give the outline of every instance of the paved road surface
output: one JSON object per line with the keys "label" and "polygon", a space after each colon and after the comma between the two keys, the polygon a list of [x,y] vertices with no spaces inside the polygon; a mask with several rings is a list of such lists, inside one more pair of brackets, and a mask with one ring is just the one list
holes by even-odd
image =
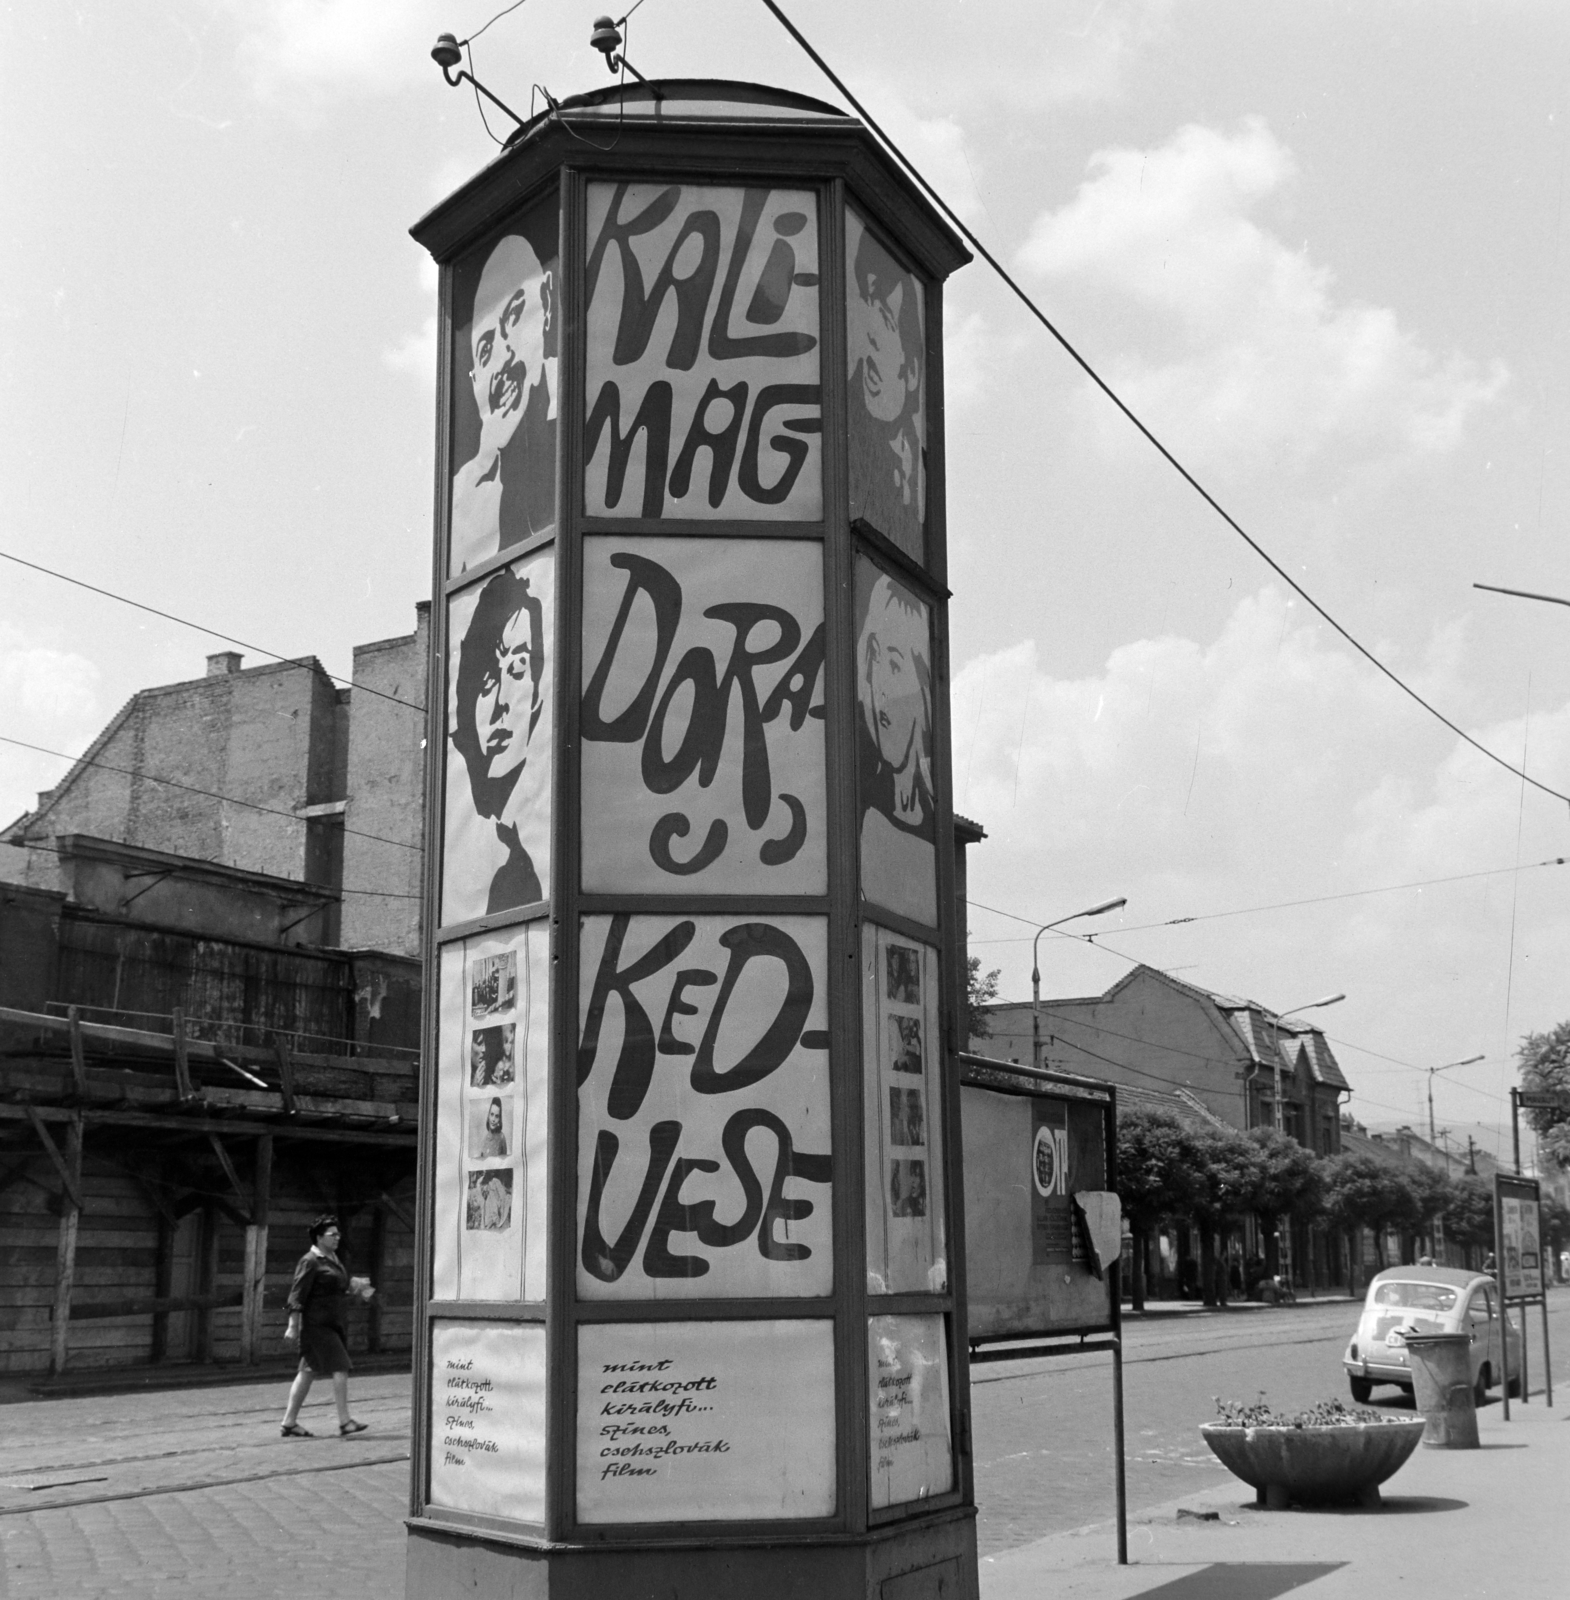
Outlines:
{"label": "paved road surface", "polygon": [[[0,1407],[0,1595],[12,1600],[254,1600],[347,1600],[401,1597],[407,1461],[407,1378],[373,1376],[354,1383],[354,1409],[373,1429],[352,1442],[337,1439],[328,1401],[311,1404],[303,1419],[325,1436],[290,1444],[276,1437],[284,1386],[273,1384],[36,1402]],[[1126,1384],[1130,1505],[1137,1511],[1225,1479],[1193,1432],[1213,1411],[1213,1395],[1250,1400],[1263,1388],[1273,1403],[1294,1407],[1346,1392],[1338,1360],[1356,1308],[1344,1302],[1136,1323],[1129,1327]],[[1105,1355],[977,1367],[972,1399],[983,1554],[1111,1516],[1110,1365]],[[1570,1350],[1570,1295],[1561,1293],[1553,1321],[1556,1348]]]}

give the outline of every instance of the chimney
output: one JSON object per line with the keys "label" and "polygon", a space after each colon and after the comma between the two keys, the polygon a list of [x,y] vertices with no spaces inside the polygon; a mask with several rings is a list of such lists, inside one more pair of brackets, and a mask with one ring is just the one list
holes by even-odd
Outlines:
{"label": "chimney", "polygon": [[227,651],[209,655],[206,659],[206,677],[228,676],[240,671],[243,658],[240,652]]}

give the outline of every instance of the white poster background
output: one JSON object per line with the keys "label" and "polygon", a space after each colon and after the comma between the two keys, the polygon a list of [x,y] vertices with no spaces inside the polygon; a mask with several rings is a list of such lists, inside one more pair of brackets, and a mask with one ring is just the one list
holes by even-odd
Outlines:
{"label": "white poster background", "polygon": [[[583,887],[588,892],[819,894],[826,893],[822,550],[816,541],[597,537],[584,540],[582,779]],[[650,758],[686,775],[674,786],[655,793],[644,777]],[[774,658],[739,669],[738,681],[727,682],[732,661],[742,655]],[[746,815],[743,783],[749,774],[755,787],[753,817]],[[758,611],[715,616],[715,607],[768,607]],[[621,722],[620,737],[594,737]]]}
{"label": "white poster background", "polygon": [[868,1322],[868,1364],[870,1408],[869,1490],[871,1508],[881,1509],[947,1492],[954,1484],[949,1411],[946,1336],[943,1316],[874,1316]]}
{"label": "white poster background", "polygon": [[1539,1296],[1544,1293],[1541,1246],[1541,1233],[1538,1201],[1506,1195],[1501,1199],[1504,1291],[1507,1298]]}
{"label": "white poster background", "polygon": [[[583,918],[580,948],[580,1002],[577,1283],[584,1299],[690,1299],[827,1295],[832,1289],[831,1133],[826,978],[826,923],[824,919],[648,916]],[[594,1001],[604,971],[626,972],[641,963],[654,970],[628,986],[636,1009],[630,1014],[622,992],[612,989],[596,1013]],[[720,996],[726,1000],[710,1040],[711,1091],[696,1089]],[[782,1028],[780,1065],[750,1083],[745,1080],[778,1053],[769,1046],[776,1023]],[[729,1243],[706,1243],[695,1229],[705,1223],[737,1234]],[[726,994],[732,961],[763,944],[794,953],[785,958],[766,949],[741,963]],[[657,1251],[680,1260],[693,1275],[662,1274]],[[785,1160],[810,1167],[813,1177],[780,1170]],[[610,1157],[597,1173],[597,1152]]]}
{"label": "white poster background", "polygon": [[865,922],[862,931],[863,1029],[863,1073],[865,1109],[867,1280],[870,1294],[942,1291],[947,1283],[942,1140],[939,962],[935,949]]}
{"label": "white poster background", "polygon": [[577,1512],[580,1522],[600,1524],[827,1517],[836,1507],[833,1323],[825,1319],[580,1325],[579,1332],[577,1459]]}
{"label": "white poster background", "polygon": [[[441,923],[446,926],[530,903],[529,892],[519,888],[521,862],[531,863],[541,900],[549,895],[554,661],[554,551],[547,548],[514,562],[451,597],[448,613],[446,765]],[[527,580],[529,594],[538,601],[539,682],[509,676],[497,650],[529,637],[529,612],[514,613],[512,619],[497,615],[497,601],[506,591],[510,575]],[[503,701],[509,706],[514,739],[526,742],[527,754],[521,774],[506,795],[486,780],[486,772],[506,757],[486,756],[484,746]],[[472,632],[471,660],[498,664],[500,694],[479,706],[470,695],[461,670],[466,640]],[[476,624],[476,613],[484,604],[487,615]]]}
{"label": "white poster background", "polygon": [[430,1502],[440,1507],[541,1525],[545,1517],[546,1399],[545,1335],[542,1326],[436,1321],[432,1328],[431,1359]]}
{"label": "white poster background", "polygon": [[[502,933],[453,942],[441,948],[432,1295],[438,1300],[539,1301],[545,1300],[547,1099],[549,1044],[549,926],[546,918]],[[502,1100],[510,1132],[506,1157],[479,1157],[470,1140],[471,1122],[494,1099]],[[477,1177],[482,1192],[494,1174],[502,1174],[511,1199],[505,1227],[486,1227],[498,1213],[481,1208],[481,1226],[471,1226],[471,1176]],[[495,1066],[489,1057],[482,1067],[476,1062],[475,1034],[482,1034],[481,1048],[510,1028],[510,1078],[505,1082],[475,1082]],[[498,969],[514,977],[512,987],[484,984]]]}
{"label": "white poster background", "polygon": [[[818,226],[815,195],[811,191],[592,182],[588,187],[588,277],[585,505],[590,516],[816,520],[822,516]],[[640,413],[662,415],[652,428],[636,433],[618,493],[609,473],[615,433],[625,442]],[[694,428],[728,442],[700,447],[683,466],[683,448]],[[644,343],[633,327],[645,302],[653,315]],[[786,399],[776,393],[764,413],[765,391],[781,386],[799,391]],[[773,499],[793,470],[796,474],[783,498]],[[599,421],[600,407],[609,408],[610,422]]]}

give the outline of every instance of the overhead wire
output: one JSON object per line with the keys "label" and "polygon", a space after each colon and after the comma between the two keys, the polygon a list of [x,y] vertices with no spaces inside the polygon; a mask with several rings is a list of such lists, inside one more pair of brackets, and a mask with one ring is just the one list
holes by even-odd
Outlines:
{"label": "overhead wire", "polygon": [[921,173],[915,164],[883,129],[774,0],[760,1],[850,104],[862,120],[964,238],[1109,401],[1221,520],[1349,645],[1416,704],[1480,754],[1547,795],[1570,805],[1570,796],[1531,776],[1465,731],[1390,668],[1319,602],[1253,537],[1150,428],[1046,314]]}
{"label": "overhead wire", "polygon": [[[89,766],[173,788],[247,809],[283,817],[296,822],[309,821],[297,812],[246,800],[133,768],[127,768],[89,756],[73,757],[63,752],[5,735],[0,735],[0,743],[69,761],[75,766]],[[344,833],[422,853],[424,846],[345,826]]]}
{"label": "overhead wire", "polygon": [[[1174,918],[1150,923],[1118,927],[1117,936],[1239,916],[1341,901],[1355,898],[1436,886],[1488,877],[1570,864],[1570,857],[1557,857],[1535,862],[1376,887]],[[972,946],[1024,941],[1005,939],[970,940]],[[992,910],[975,902],[966,901],[979,909]]]}
{"label": "overhead wire", "polygon": [[[38,841],[19,839],[0,839],[0,848],[19,848],[49,854],[59,859],[68,859],[72,852]],[[383,898],[418,900],[424,898],[416,893],[391,891],[353,887],[340,887],[333,891],[337,896],[355,895]],[[239,870],[235,864],[208,857],[182,856],[182,864],[194,864]],[[306,888],[329,889],[327,885],[315,884],[303,879],[298,881]],[[179,869],[171,868],[171,873]]]}
{"label": "overhead wire", "polygon": [[[134,599],[128,596],[23,558],[5,550],[0,550],[0,558],[15,564],[206,635],[263,655],[281,664],[303,666],[308,658],[288,656]],[[334,682],[422,713],[426,707],[362,683],[323,670],[324,675]]]}

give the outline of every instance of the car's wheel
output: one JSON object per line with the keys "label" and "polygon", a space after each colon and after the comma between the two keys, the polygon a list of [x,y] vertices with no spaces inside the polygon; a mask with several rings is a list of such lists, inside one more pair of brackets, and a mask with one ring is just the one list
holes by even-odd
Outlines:
{"label": "car's wheel", "polygon": [[1519,1375],[1510,1377],[1508,1388],[1508,1393],[1510,1398],[1520,1398],[1521,1392],[1521,1381]]}
{"label": "car's wheel", "polygon": [[1487,1403],[1487,1392],[1491,1382],[1490,1368],[1486,1362],[1479,1369],[1474,1386],[1474,1398],[1476,1406],[1481,1407]]}
{"label": "car's wheel", "polygon": [[1367,1404],[1371,1399],[1373,1387],[1372,1380],[1364,1377],[1352,1376],[1349,1380],[1351,1396],[1356,1404]]}

